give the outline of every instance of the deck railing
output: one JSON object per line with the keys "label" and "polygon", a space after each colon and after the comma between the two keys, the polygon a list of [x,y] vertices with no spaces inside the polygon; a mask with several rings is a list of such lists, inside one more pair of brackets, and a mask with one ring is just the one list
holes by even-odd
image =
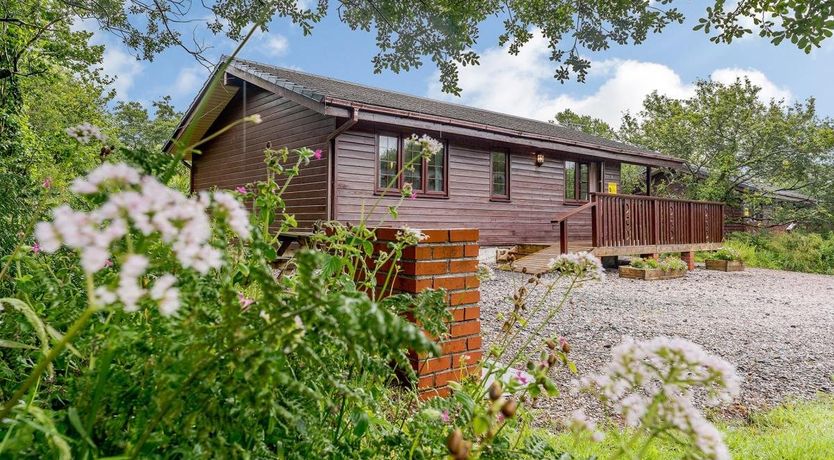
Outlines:
{"label": "deck railing", "polygon": [[718,243],[723,240],[724,204],[717,202],[693,201],[646,196],[592,193],[590,202],[556,218],[553,222],[560,224],[560,243],[562,252],[567,252],[568,244],[568,219],[590,208],[591,215],[592,245],[596,247],[638,247],[662,245],[688,245],[707,243]]}

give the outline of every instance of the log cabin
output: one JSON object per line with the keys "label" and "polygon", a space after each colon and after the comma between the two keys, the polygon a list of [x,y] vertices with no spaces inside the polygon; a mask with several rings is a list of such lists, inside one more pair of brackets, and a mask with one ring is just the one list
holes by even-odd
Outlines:
{"label": "log cabin", "polygon": [[[263,149],[280,147],[322,149],[322,158],[311,162],[291,184],[284,195],[290,213],[295,215],[301,230],[311,230],[317,222],[331,220],[354,222],[382,195],[372,221],[386,220],[387,206],[398,202],[399,190],[406,181],[412,184],[417,196],[402,203],[397,221],[388,224],[416,228],[479,228],[482,246],[538,244],[556,253],[588,248],[601,256],[685,251],[716,248],[722,240],[723,208],[721,204],[618,194],[621,164],[630,163],[653,168],[680,168],[681,160],[551,123],[400,93],[236,58],[227,67],[220,66],[197,95],[165,149],[170,151],[174,145],[189,145],[248,115],[261,114],[261,124],[239,124],[200,146],[200,154],[186,159],[191,169],[191,186],[194,191],[212,187],[233,188],[264,178]],[[413,134],[425,134],[442,141],[443,151],[419,167],[402,175],[389,191],[385,187],[411,155],[404,139]]]}

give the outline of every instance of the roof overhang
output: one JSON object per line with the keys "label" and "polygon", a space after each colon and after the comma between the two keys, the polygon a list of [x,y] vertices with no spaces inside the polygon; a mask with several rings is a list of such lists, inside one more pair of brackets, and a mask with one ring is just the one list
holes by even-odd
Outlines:
{"label": "roof overhang", "polygon": [[[182,145],[190,145],[202,138],[238,90],[236,85],[225,84],[230,80],[229,76],[245,81],[286,98],[324,115],[370,122],[390,124],[446,133],[537,149],[565,152],[577,155],[649,166],[679,169],[685,164],[682,160],[652,152],[636,152],[632,150],[509,129],[507,128],[382,106],[365,104],[326,96],[288,82],[271,81],[268,74],[239,66],[233,61],[225,70],[221,85],[213,90],[209,87],[220,67],[216,69],[195,99],[175,132],[173,140]],[[170,151],[174,143],[170,140],[165,147],[165,152]],[[186,131],[189,139],[181,138]],[[192,123],[197,123],[193,128],[187,129]],[[201,101],[208,98],[204,107]]]}
{"label": "roof overhang", "polygon": [[407,127],[453,134],[537,149],[565,152],[577,155],[649,166],[679,169],[684,163],[678,159],[657,154],[637,154],[626,150],[534,134],[481,124],[388,108],[326,98],[327,109],[332,112],[341,107],[357,110],[359,120]]}

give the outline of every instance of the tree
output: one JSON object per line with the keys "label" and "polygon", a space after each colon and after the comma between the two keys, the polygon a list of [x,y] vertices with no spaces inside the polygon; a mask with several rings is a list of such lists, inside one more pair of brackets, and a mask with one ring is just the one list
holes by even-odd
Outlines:
{"label": "tree", "polygon": [[656,93],[648,95],[638,116],[625,115],[619,134],[621,138],[631,143],[686,160],[686,173],[673,175],[673,180],[682,186],[684,194],[691,198],[757,206],[771,204],[774,192],[796,191],[813,197],[818,191],[828,189],[833,184],[831,163],[834,146],[834,131],[831,120],[818,118],[812,98],[789,106],[782,101],[762,102],[759,98],[760,89],[744,79],[729,85],[708,81],[697,81],[695,96],[680,101]]}
{"label": "tree", "polygon": [[609,124],[602,120],[586,115],[580,115],[569,109],[565,109],[555,115],[553,122],[557,124],[607,139],[618,140],[617,133]]}
{"label": "tree", "polygon": [[[312,10],[296,0],[276,0],[268,2],[253,2],[249,0],[219,0],[205,6],[208,12],[185,7],[180,0],[90,2],[70,0],[50,0],[36,5],[50,29],[77,18],[94,19],[102,29],[114,33],[142,59],[151,59],[162,50],[176,45],[205,62],[206,37],[194,33],[193,25],[199,16],[208,16],[208,32],[240,40],[251,23],[265,28],[274,17],[287,17],[307,34],[329,13],[335,11],[341,21],[354,30],[375,31],[378,52],[373,61],[375,71],[389,70],[397,72],[421,66],[427,57],[440,69],[440,79],[446,92],[459,93],[457,69],[461,66],[478,64],[479,55],[471,49],[480,37],[480,25],[486,18],[497,17],[503,20],[504,31],[497,37],[500,45],[508,44],[509,52],[515,54],[538,32],[547,39],[556,69],[553,76],[562,81],[574,77],[583,81],[590,63],[585,54],[609,48],[613,44],[640,44],[651,34],[661,32],[670,24],[684,22],[684,15],[674,6],[683,0],[663,0],[656,2],[641,0],[557,0],[546,2],[538,0],[475,0],[463,2],[456,0],[421,1],[390,0],[340,1],[319,0]],[[755,32],[776,44],[786,39],[807,52],[831,36],[834,28],[834,2],[830,0],[739,0],[734,8],[725,8],[726,0],[714,0],[695,28],[711,34],[711,41],[726,43]],[[3,20],[7,29],[38,31],[41,23],[32,21],[24,9],[8,7],[10,0],[3,0],[7,6]],[[5,63],[0,63],[1,73],[11,70]],[[756,32],[745,25],[751,20],[757,28]]]}
{"label": "tree", "polygon": [[151,117],[147,109],[139,103],[134,101],[128,102],[119,101],[112,112],[112,123],[119,142],[129,149],[134,150],[160,151],[177,126],[183,114],[173,107],[170,96],[165,96],[159,100],[152,103],[155,116]]}

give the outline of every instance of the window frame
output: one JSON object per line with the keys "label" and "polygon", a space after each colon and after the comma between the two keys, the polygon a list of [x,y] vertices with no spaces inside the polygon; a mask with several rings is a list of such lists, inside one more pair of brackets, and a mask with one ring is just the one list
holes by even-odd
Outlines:
{"label": "window frame", "polygon": [[[511,201],[511,181],[510,176],[511,154],[509,151],[500,149],[490,149],[489,154],[489,191],[490,201],[499,202],[507,202]],[[505,194],[501,195],[496,195],[494,192],[493,171],[494,173],[493,162],[493,158],[494,154],[503,154],[505,158],[504,172],[505,180]]]}
{"label": "window frame", "polygon": [[[590,161],[575,159],[567,159],[563,161],[563,182],[564,186],[563,197],[563,201],[565,205],[581,205],[589,202],[592,191],[591,174],[591,167],[594,162]],[[567,162],[574,162],[574,177],[573,181],[574,189],[574,198],[567,198],[568,172]],[[588,172],[587,191],[587,199],[581,199],[582,178],[581,175],[582,165],[586,166]]]}
{"label": "window frame", "polygon": [[[374,195],[380,195],[395,192],[399,193],[402,189],[405,179],[405,172],[399,175],[394,187],[390,188],[383,187],[380,183],[380,166],[379,155],[380,137],[393,137],[397,138],[397,164],[396,171],[399,172],[405,164],[405,145],[406,139],[410,136],[403,133],[388,131],[377,131],[374,135],[374,182]],[[439,139],[443,147],[443,170],[442,191],[428,190],[428,160],[422,159],[419,166],[421,169],[421,184],[418,186],[412,184],[413,189],[416,193],[416,198],[448,198],[449,194],[449,165],[448,142],[444,139]]]}

